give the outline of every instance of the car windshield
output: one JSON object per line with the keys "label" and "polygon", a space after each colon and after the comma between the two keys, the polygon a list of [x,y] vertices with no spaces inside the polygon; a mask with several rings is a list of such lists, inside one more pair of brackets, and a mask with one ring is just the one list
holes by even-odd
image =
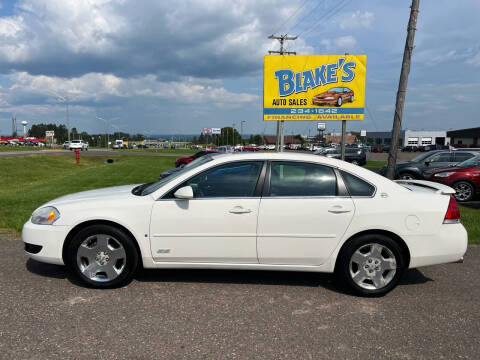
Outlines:
{"label": "car windshield", "polygon": [[335,88],[331,88],[327,91],[332,92],[343,92],[343,88],[339,88],[337,87]]}
{"label": "car windshield", "polygon": [[425,153],[421,154],[411,160],[413,162],[420,162],[428,157],[432,155],[432,153]]}
{"label": "car windshield", "polygon": [[159,189],[166,184],[173,180],[182,175],[186,172],[192,169],[200,166],[214,159],[210,156],[203,156],[187,164],[180,170],[174,173],[167,177],[163,178],[158,181],[153,183],[149,183],[141,185],[133,189],[133,193],[137,195],[143,196],[148,195],[154,192]]}
{"label": "car windshield", "polygon": [[457,165],[458,168],[468,168],[476,166],[476,165],[480,164],[480,154],[462,162]]}

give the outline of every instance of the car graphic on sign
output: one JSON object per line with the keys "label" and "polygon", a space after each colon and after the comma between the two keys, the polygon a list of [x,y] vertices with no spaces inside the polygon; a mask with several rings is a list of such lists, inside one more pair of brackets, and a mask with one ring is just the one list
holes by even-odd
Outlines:
{"label": "car graphic on sign", "polygon": [[345,102],[354,102],[354,93],[351,89],[344,87],[335,87],[331,88],[324,92],[313,96],[312,101],[312,105],[323,106],[331,106],[333,105],[339,107]]}

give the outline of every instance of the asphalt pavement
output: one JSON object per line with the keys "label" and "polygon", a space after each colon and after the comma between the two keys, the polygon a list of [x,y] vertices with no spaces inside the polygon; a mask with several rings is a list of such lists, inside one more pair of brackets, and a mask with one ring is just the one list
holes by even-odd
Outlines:
{"label": "asphalt pavement", "polygon": [[478,359],[480,352],[480,246],[469,247],[464,263],[435,266],[409,271],[401,285],[383,298],[356,298],[337,285],[331,275],[310,273],[278,272],[184,270],[142,270],[128,287],[110,290],[98,290],[82,287],[61,267],[27,260],[19,240],[0,240],[0,359],[184,359],[385,359]]}

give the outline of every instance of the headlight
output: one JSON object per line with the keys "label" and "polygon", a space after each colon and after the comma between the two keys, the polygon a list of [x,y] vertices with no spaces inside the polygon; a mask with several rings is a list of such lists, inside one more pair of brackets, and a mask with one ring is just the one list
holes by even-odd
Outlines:
{"label": "headlight", "polygon": [[324,100],[332,100],[335,98],[333,97],[325,97]]}
{"label": "headlight", "polygon": [[455,172],[440,172],[442,173],[438,173],[433,176],[436,177],[448,177],[452,175],[453,174],[455,174]]}
{"label": "headlight", "polygon": [[44,225],[50,225],[60,218],[60,214],[58,210],[54,207],[49,206],[47,207],[40,208],[34,211],[32,215],[31,221],[33,224]]}

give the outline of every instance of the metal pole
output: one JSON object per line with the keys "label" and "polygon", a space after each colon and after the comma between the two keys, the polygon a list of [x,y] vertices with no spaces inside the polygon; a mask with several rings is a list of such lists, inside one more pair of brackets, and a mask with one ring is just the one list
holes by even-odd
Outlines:
{"label": "metal pole", "polygon": [[64,98],[66,99],[66,107],[67,123],[68,140],[69,142],[70,140],[70,130],[69,113],[69,108],[68,97]]}
{"label": "metal pole", "polygon": [[407,37],[404,52],[400,77],[398,90],[396,100],[396,104],[391,139],[391,145],[388,158],[387,170],[386,175],[389,179],[393,179],[395,176],[395,172],[398,147],[398,140],[400,133],[406,92],[410,67],[411,56],[414,45],[414,39],[419,6],[419,0],[412,0],[410,16],[407,31]]}
{"label": "metal pole", "polygon": [[[282,55],[286,54],[289,55],[291,54],[296,55],[296,52],[284,51],[284,40],[296,40],[298,36],[290,37],[286,35],[277,36],[271,35],[267,38],[272,39],[277,39],[280,43],[280,51],[269,51],[269,54],[276,53]],[[277,121],[276,147],[276,152],[283,152],[284,138],[284,120],[280,121]]]}
{"label": "metal pole", "polygon": [[345,160],[345,151],[346,133],[346,120],[342,120],[342,125],[341,142],[341,159],[344,160]]}

